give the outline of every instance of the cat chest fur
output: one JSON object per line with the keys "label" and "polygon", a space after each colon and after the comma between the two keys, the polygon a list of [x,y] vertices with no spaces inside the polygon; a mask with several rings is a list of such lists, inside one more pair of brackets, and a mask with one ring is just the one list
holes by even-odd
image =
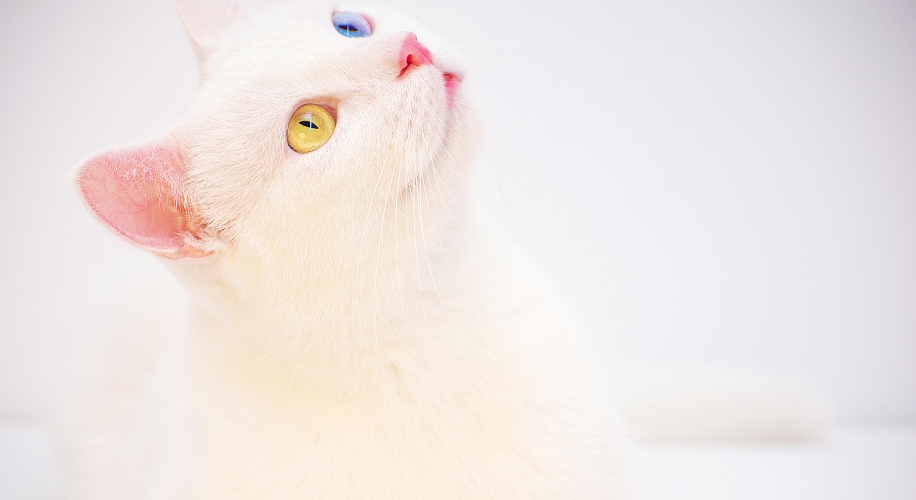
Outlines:
{"label": "cat chest fur", "polygon": [[[504,324],[456,324],[443,313],[427,312],[432,334],[423,327],[396,336],[389,333],[387,342],[353,349],[346,356],[308,355],[287,356],[272,346],[240,340],[200,318],[194,325],[189,346],[189,396],[194,403],[188,424],[193,427],[194,487],[221,496],[259,491],[291,491],[318,498],[512,498],[539,498],[551,491],[549,498],[578,498],[569,494],[583,487],[577,482],[581,460],[606,461],[610,452],[599,430],[578,428],[589,407],[580,400],[576,386],[563,384],[576,378],[573,368],[554,364],[551,381],[536,371],[538,351],[551,350],[547,345],[537,346],[538,328],[516,333],[529,336],[529,350],[508,340]],[[473,331],[470,339],[461,330]]]}

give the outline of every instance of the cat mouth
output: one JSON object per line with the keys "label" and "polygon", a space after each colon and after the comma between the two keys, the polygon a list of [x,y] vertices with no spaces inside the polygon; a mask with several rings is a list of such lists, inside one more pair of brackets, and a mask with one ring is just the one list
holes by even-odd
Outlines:
{"label": "cat mouth", "polygon": [[[402,78],[414,69],[425,65],[429,65],[439,70],[439,68],[434,64],[432,55],[429,50],[418,41],[416,35],[412,33],[408,33],[403,40],[399,55],[400,69],[398,74],[398,78]],[[451,109],[454,100],[454,96],[461,81],[461,77],[454,72],[443,71],[442,75],[448,107]]]}
{"label": "cat mouth", "polygon": [[447,103],[450,110],[453,104],[455,92],[456,92],[461,80],[459,76],[453,73],[445,72],[443,76],[445,87]]}

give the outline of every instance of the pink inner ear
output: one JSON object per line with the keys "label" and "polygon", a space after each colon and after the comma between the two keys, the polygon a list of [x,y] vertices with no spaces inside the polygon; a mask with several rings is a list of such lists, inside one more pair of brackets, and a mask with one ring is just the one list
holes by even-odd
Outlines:
{"label": "pink inner ear", "polygon": [[154,251],[176,254],[186,254],[188,246],[183,239],[191,226],[186,208],[182,201],[180,184],[184,163],[178,147],[163,141],[121,150],[106,152],[89,160],[78,169],[77,184],[83,199],[99,219],[114,231],[137,245]]}

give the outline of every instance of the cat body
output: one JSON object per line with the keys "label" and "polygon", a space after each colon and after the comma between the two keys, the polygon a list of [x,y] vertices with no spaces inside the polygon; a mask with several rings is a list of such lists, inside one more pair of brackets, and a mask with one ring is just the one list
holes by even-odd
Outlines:
{"label": "cat body", "polygon": [[[352,26],[338,23],[339,10],[326,6],[300,6],[255,17],[227,1],[179,2],[178,6],[201,62],[202,86],[188,117],[160,139],[92,157],[76,171],[77,186],[88,207],[104,224],[129,241],[162,257],[188,294],[166,281],[121,312],[111,331],[120,346],[97,364],[96,382],[68,423],[74,460],[74,495],[79,498],[272,499],[382,499],[487,498],[628,499],[622,432],[613,414],[597,402],[582,350],[560,307],[539,282],[480,222],[469,204],[469,170],[479,138],[477,121],[461,85],[462,74],[449,45],[393,14],[378,10],[344,11]],[[306,104],[337,123],[332,136],[318,148],[302,154],[295,149],[291,117]]]}
{"label": "cat body", "polygon": [[[376,345],[374,325],[365,329],[371,336],[353,345],[312,343],[304,354],[258,340],[277,330],[264,327],[271,321],[252,318],[253,323],[228,322],[191,303],[188,322],[180,321],[189,305],[179,285],[159,275],[143,286],[146,301],[173,295],[172,303],[154,316],[125,317],[113,334],[126,335],[108,355],[119,363],[101,362],[98,380],[81,414],[85,419],[79,427],[79,487],[86,498],[598,498],[626,498],[626,448],[617,419],[595,403],[583,357],[561,313],[535,280],[502,264],[507,257],[490,255],[484,268],[468,264],[482,261],[477,248],[467,258],[452,261],[458,272],[438,285],[441,303],[433,290],[424,315],[422,302],[392,303]],[[137,308],[138,297],[130,297],[120,315],[131,315]],[[311,325],[307,331],[330,334],[337,331]],[[405,319],[403,308],[414,308]]]}

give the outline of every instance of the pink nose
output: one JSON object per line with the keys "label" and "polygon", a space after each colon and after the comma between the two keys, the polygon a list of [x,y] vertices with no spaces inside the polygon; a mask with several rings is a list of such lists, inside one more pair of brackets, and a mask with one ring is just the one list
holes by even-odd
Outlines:
{"label": "pink nose", "polygon": [[424,64],[432,64],[432,57],[429,51],[422,45],[418,41],[414,33],[408,32],[404,39],[400,50],[399,57],[400,71],[399,76],[403,75],[414,66],[420,66]]}

